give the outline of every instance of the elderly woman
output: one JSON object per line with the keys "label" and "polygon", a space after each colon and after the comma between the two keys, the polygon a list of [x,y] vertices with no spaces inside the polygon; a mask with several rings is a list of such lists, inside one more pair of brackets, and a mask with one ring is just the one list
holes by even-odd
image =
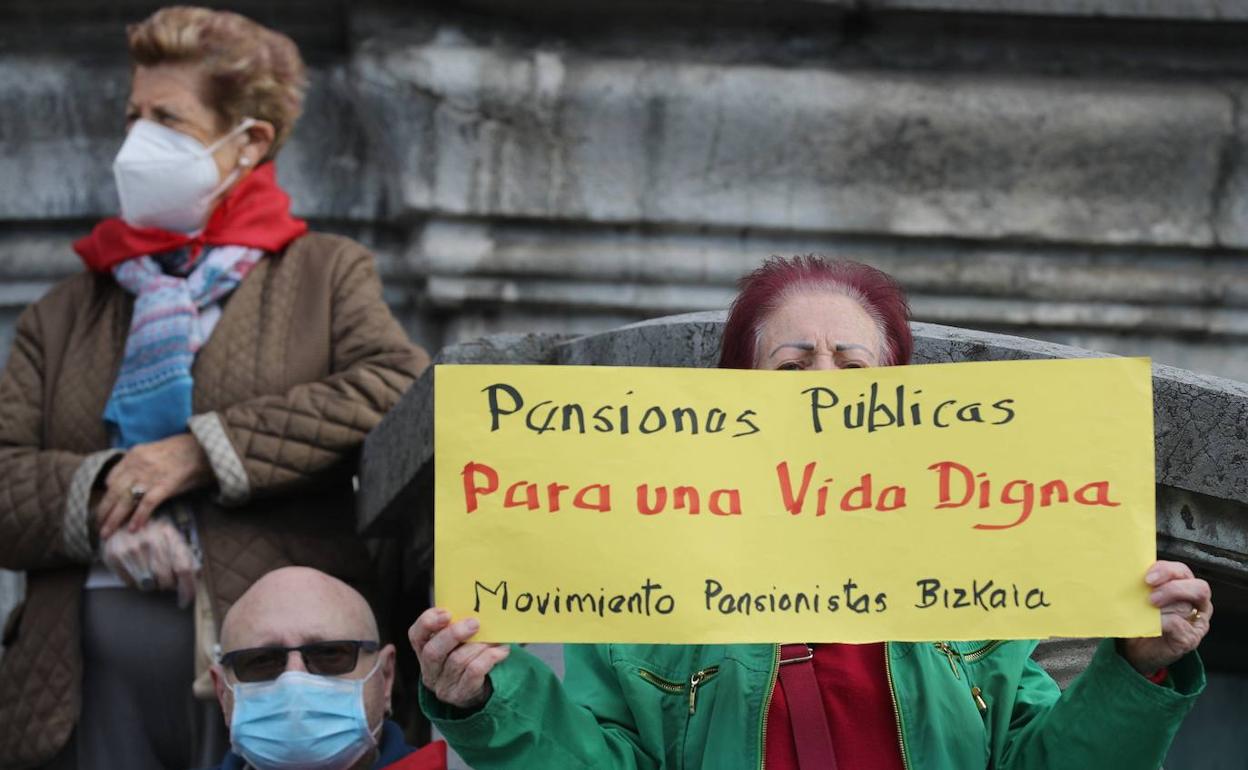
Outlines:
{"label": "elderly woman", "polygon": [[352,460],[363,438],[427,364],[384,305],[372,258],[362,247],[344,238],[308,233],[276,181],[274,161],[300,113],[305,84],[303,61],[291,40],[236,14],[180,7],[162,10],[127,31],[133,66],[124,141],[114,163],[122,216],[104,221],[74,246],[88,269],[60,283],[22,314],[0,388],[0,566],[27,571],[27,601],[9,618],[0,670],[0,766],[186,768],[223,754],[222,732],[207,677],[196,683],[202,709],[192,699],[192,681],[206,670],[215,630],[226,609],[263,573],[286,564],[310,565],[367,589],[373,567],[364,545],[354,534]]}
{"label": "elderly woman", "polygon": [[[531,654],[469,641],[479,626],[473,618],[453,621],[444,610],[430,609],[411,627],[410,638],[422,668],[424,710],[473,767],[718,768],[850,768],[932,770],[1158,767],[1180,722],[1203,687],[1203,671],[1194,650],[1207,631],[1212,610],[1209,587],[1182,564],[1157,561],[1143,577],[1162,616],[1162,637],[1103,641],[1087,669],[1064,693],[1030,657],[1035,642],[733,645],[601,645],[566,647],[566,676],[562,685]],[[812,258],[770,261],[744,280],[724,331],[720,367],[789,370],[835,370],[909,363],[912,346],[905,295],[890,277],[865,265]],[[695,712],[639,675],[642,668],[677,679],[718,665],[714,696]]]}

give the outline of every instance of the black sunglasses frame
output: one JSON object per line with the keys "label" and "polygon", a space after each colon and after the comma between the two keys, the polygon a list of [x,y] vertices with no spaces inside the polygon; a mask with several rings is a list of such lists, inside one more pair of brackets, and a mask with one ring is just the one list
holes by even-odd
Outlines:
{"label": "black sunglasses frame", "polygon": [[[375,641],[361,640],[324,640],[291,647],[275,645],[240,649],[220,654],[217,659],[221,665],[231,670],[240,682],[261,682],[276,679],[285,669],[285,664],[290,652],[298,652],[308,672],[315,675],[328,676],[339,676],[348,673],[358,665],[360,652],[375,653],[380,649],[380,643]],[[243,678],[235,667],[236,660],[250,653],[273,653],[280,654],[283,664],[272,678]],[[353,652],[351,666],[345,670],[335,673],[325,673],[314,669],[319,668],[313,663],[316,651],[328,645],[351,645]],[[310,658],[308,652],[314,653]]]}

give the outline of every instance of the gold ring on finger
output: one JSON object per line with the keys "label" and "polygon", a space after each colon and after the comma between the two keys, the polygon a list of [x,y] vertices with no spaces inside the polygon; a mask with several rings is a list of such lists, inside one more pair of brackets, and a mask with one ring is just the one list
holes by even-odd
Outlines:
{"label": "gold ring on finger", "polygon": [[1201,619],[1201,612],[1197,608],[1193,607],[1189,613],[1186,618],[1189,623],[1194,624]]}

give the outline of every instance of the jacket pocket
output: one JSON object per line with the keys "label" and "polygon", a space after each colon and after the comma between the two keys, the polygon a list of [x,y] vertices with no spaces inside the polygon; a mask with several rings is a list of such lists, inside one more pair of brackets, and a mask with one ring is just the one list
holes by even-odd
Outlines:
{"label": "jacket pocket", "polygon": [[672,695],[687,695],[688,701],[688,713],[691,717],[696,713],[698,690],[718,675],[719,666],[715,665],[701,669],[691,674],[687,682],[676,681],[661,676],[645,668],[638,667],[638,676],[651,685],[662,692]]}
{"label": "jacket pocket", "polygon": [[659,705],[664,714],[665,730],[668,734],[666,767],[676,770],[709,767],[706,760],[708,732],[711,726],[715,703],[713,691],[708,692],[708,688],[721,674],[721,665],[709,665],[698,668],[682,679],[673,678],[670,670],[661,674],[641,664],[635,667],[637,677],[660,694]]}

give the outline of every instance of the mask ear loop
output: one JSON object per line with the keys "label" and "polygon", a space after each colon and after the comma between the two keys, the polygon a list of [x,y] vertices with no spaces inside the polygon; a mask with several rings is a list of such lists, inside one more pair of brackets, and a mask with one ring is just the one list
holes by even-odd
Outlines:
{"label": "mask ear loop", "polygon": [[[374,744],[374,748],[379,747],[381,734],[382,734],[389,709],[384,713],[376,728],[369,727],[369,732]],[[377,659],[374,665],[367,675],[359,680],[361,699],[363,696],[363,691],[371,677],[379,670],[382,659],[379,649]],[[367,709],[365,709],[365,720],[367,728]]]}
{"label": "mask ear loop", "polygon": [[[243,119],[238,126],[209,146],[205,148],[205,153],[210,156],[224,144],[235,136],[257,124],[255,119],[249,117]],[[213,200],[231,187],[238,180],[240,173],[240,168],[235,168],[206,196],[208,200]],[[240,156],[239,165],[245,168],[251,165],[251,161],[244,156]]]}
{"label": "mask ear loop", "polygon": [[213,143],[205,148],[206,154],[213,154],[223,145],[235,136],[249,129],[258,123],[254,118],[246,117],[233,129]]}
{"label": "mask ear loop", "polygon": [[384,715],[382,719],[379,723],[376,728],[370,729],[370,736],[373,741],[373,748],[376,748],[380,746],[380,739],[384,729],[386,719],[385,719]]}

